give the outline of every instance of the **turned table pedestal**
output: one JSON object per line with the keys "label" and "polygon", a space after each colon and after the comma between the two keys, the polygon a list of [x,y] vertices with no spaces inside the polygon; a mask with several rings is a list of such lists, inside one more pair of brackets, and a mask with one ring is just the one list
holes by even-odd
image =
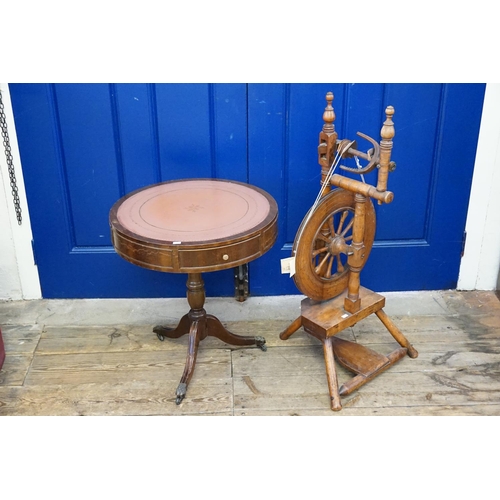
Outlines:
{"label": "turned table pedestal", "polygon": [[205,313],[205,291],[202,273],[237,267],[256,259],[270,249],[276,240],[278,211],[276,202],[268,193],[254,186],[234,181],[211,179],[190,179],[188,180],[170,181],[145,187],[126,195],[115,203],[110,212],[110,223],[113,246],[120,256],[133,264],[157,271],[187,274],[187,298],[190,309],[180,320],[176,328],[157,326],[153,330],[161,340],[189,335],[188,352],[185,367],[176,392],[176,403],[181,404],[194,371],[199,343],[208,336],[213,336],[231,345],[242,346],[255,345],[266,351],[264,337],[236,335],[227,330],[215,316]]}

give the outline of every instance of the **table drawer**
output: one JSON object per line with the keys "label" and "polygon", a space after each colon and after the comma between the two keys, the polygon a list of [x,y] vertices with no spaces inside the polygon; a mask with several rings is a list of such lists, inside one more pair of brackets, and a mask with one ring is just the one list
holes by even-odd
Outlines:
{"label": "table drawer", "polygon": [[203,250],[197,249],[192,250],[186,249],[178,249],[179,269],[182,272],[188,272],[193,270],[200,271],[209,267],[213,270],[224,269],[230,268],[258,257],[260,253],[259,235],[244,241]]}

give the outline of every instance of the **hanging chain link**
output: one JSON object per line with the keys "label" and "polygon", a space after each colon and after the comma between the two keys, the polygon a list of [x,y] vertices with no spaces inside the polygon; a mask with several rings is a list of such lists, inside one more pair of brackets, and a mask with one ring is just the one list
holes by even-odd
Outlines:
{"label": "hanging chain link", "polygon": [[22,223],[22,217],[20,201],[13,162],[13,160],[7,126],[2,96],[2,92],[0,90],[0,124],[3,140],[3,144],[6,157],[10,181],[11,191],[13,198],[17,221],[20,226]]}

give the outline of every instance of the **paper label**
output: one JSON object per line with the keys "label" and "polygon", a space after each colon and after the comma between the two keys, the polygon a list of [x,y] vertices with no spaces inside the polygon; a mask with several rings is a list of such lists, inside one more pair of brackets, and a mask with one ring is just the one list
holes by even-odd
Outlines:
{"label": "paper label", "polygon": [[289,273],[290,277],[292,277],[295,273],[295,256],[287,258],[281,259],[281,273],[284,274]]}

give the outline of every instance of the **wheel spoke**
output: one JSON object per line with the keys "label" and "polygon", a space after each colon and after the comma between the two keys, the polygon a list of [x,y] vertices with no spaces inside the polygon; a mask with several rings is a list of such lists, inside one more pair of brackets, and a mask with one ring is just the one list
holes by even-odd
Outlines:
{"label": "wheel spoke", "polygon": [[327,247],[323,247],[323,248],[318,249],[312,252],[312,257],[316,257],[318,255],[327,251],[328,249]]}
{"label": "wheel spoke", "polygon": [[329,243],[330,239],[327,237],[321,234],[318,234],[316,237],[316,239],[318,239],[326,243]]}
{"label": "wheel spoke", "polygon": [[340,220],[338,228],[336,233],[337,235],[341,233],[343,225],[348,214],[348,212],[349,211],[345,210],[342,215]]}
{"label": "wheel spoke", "polygon": [[348,224],[344,230],[342,231],[341,236],[345,236],[345,235],[351,228],[354,222],[354,217],[353,217]]}
{"label": "wheel spoke", "polygon": [[325,277],[328,279],[331,278],[332,274],[331,275],[332,266],[334,258],[333,254],[331,257],[332,257],[329,261]]}
{"label": "wheel spoke", "polygon": [[337,273],[342,273],[344,270],[344,268],[341,261],[340,256],[339,254],[337,257]]}
{"label": "wheel spoke", "polygon": [[344,237],[344,241],[351,241],[353,237],[351,234],[350,236],[349,236],[345,238]]}
{"label": "wheel spoke", "polygon": [[328,225],[331,237],[333,238],[335,235],[336,234],[334,228],[333,221],[333,217],[331,216],[329,217],[328,218]]}
{"label": "wheel spoke", "polygon": [[331,254],[327,253],[320,263],[316,266],[315,271],[316,274],[319,274],[320,271],[323,266],[326,262],[330,255]]}

